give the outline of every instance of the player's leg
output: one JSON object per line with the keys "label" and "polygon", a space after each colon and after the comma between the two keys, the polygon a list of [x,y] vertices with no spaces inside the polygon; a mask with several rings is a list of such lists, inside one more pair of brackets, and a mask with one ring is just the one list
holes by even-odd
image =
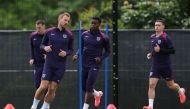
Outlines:
{"label": "player's leg", "polygon": [[[43,69],[44,64],[39,64],[38,67],[38,74],[36,74],[36,87],[38,88],[40,86],[41,80]],[[48,90],[48,88],[45,93],[46,94]],[[49,107],[46,109],[50,109],[50,105]]]}
{"label": "player's leg", "polygon": [[83,92],[86,92],[86,81],[88,77],[88,73],[87,70],[88,70],[83,64],[82,73],[82,88]]}
{"label": "player's leg", "polygon": [[86,91],[85,94],[84,102],[83,109],[88,109],[91,103],[93,95],[92,96],[92,91]]}
{"label": "player's leg", "polygon": [[56,65],[52,67],[52,72],[54,72],[50,74],[52,75],[49,77],[50,82],[51,81],[48,88],[48,91],[45,96],[44,101],[44,102],[41,109],[47,109],[53,100],[56,94],[56,91],[58,86],[62,79],[65,72],[65,63],[56,63],[58,64],[54,64]]}
{"label": "player's leg", "polygon": [[48,91],[45,96],[44,101],[44,102],[41,109],[47,109],[50,105],[50,104],[53,100],[54,99],[56,90],[57,90],[58,84],[58,83],[53,81],[51,82],[50,82],[49,86]]}
{"label": "player's leg", "polygon": [[149,87],[148,94],[149,102],[149,106],[152,107],[152,109],[153,109],[153,106],[155,95],[155,89],[159,79],[157,78],[150,78],[149,81]]}
{"label": "player's leg", "polygon": [[83,91],[85,94],[84,102],[83,109],[88,109],[90,105],[90,102],[88,102],[89,100],[88,101],[90,94],[91,96],[91,94],[87,92],[87,87],[86,89],[87,85],[88,73],[88,68],[84,65],[83,64],[82,75],[82,87]]}
{"label": "player's leg", "polygon": [[42,99],[48,87],[49,81],[47,80],[42,80],[40,86],[36,91],[35,95],[31,109],[36,109],[40,100]]}
{"label": "player's leg", "polygon": [[186,101],[185,90],[184,88],[180,88],[180,87],[176,82],[175,84],[174,80],[169,80],[171,81],[167,81],[167,85],[170,89],[175,91],[178,92],[179,96],[180,102],[183,103]]}
{"label": "player's leg", "polygon": [[[103,92],[102,91],[98,91],[94,89],[93,89],[92,93],[95,99],[95,102],[94,103],[95,107],[98,107],[101,101],[101,97],[103,96]],[[93,76],[93,78],[91,78],[95,81],[92,81],[92,86],[94,86],[96,80],[100,72],[99,73],[100,69],[100,66],[96,66],[98,67],[93,67],[95,68],[91,69],[91,72],[94,72],[90,74],[94,75]]]}
{"label": "player's leg", "polygon": [[175,91],[178,92],[181,104],[182,103],[184,103],[186,99],[185,93],[185,89],[184,88],[180,88],[179,84],[175,83],[173,79],[173,76],[171,67],[170,66],[163,69],[161,74],[164,79],[166,80],[167,84],[167,85],[170,89]]}
{"label": "player's leg", "polygon": [[34,75],[35,85],[36,89],[38,89],[40,85],[41,81],[41,78],[43,70],[43,65],[39,64],[37,65],[35,65]]}
{"label": "player's leg", "polygon": [[49,86],[49,82],[51,78],[52,74],[52,70],[50,64],[49,65],[46,61],[43,68],[43,72],[42,73],[40,86],[37,90],[35,94],[35,95],[32,107],[35,107],[31,109],[36,109],[37,106],[39,102],[43,97],[44,95],[47,91]]}
{"label": "player's leg", "polygon": [[98,102],[95,106],[99,106],[101,97],[103,93],[95,90],[94,87],[95,82],[99,74],[99,67],[91,67],[89,70],[88,74],[88,78],[86,82],[86,93],[85,102],[89,103],[89,105],[92,100],[93,96],[94,96],[96,97],[94,98],[99,97]]}
{"label": "player's leg", "polygon": [[33,102],[31,109],[36,109],[39,102],[43,97],[48,88],[49,80],[50,79],[48,79],[50,74],[48,73],[52,72],[49,70],[51,70],[48,64],[46,62],[44,65],[42,75],[44,76],[40,77],[44,80],[41,80],[41,82],[39,88],[36,90]]}
{"label": "player's leg", "polygon": [[152,72],[151,70],[149,77],[150,75],[149,82],[148,96],[148,100],[149,104],[148,106],[144,106],[143,109],[153,109],[154,100],[155,96],[155,89],[159,79],[160,78],[159,73],[157,70],[153,69],[152,68]]}
{"label": "player's leg", "polygon": [[170,88],[172,90],[177,91],[175,92],[179,91],[180,87],[177,83],[174,82],[174,80],[169,80],[171,81],[167,81],[167,85],[169,89]]}

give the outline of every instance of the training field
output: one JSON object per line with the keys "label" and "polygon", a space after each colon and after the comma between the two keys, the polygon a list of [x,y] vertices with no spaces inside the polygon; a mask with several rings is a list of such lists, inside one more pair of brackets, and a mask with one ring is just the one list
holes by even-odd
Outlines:
{"label": "training field", "polygon": [[[30,55],[30,51],[29,36],[32,31],[0,31],[0,84],[0,108],[3,109],[5,105],[9,103],[13,104],[16,109],[29,109],[32,103],[33,98],[35,90],[34,84],[33,67],[29,66],[28,62]],[[143,106],[148,104],[147,98],[148,84],[148,79],[150,66],[151,62],[145,58],[150,49],[150,43],[149,36],[154,32],[151,30],[119,30],[118,39],[118,54],[119,59],[118,63],[119,77],[119,101],[119,109],[142,109]],[[165,81],[161,80],[158,85],[156,89],[155,109],[190,109],[190,98],[189,100],[190,92],[190,53],[189,46],[190,36],[189,38],[190,30],[166,30],[173,40],[176,50],[176,54],[171,56],[172,58],[172,64],[174,71],[174,78],[176,82],[186,89],[187,98],[187,102],[183,105],[180,104],[176,93],[168,89],[165,83]],[[68,60],[67,72],[66,72],[58,90],[55,98],[51,106],[54,109],[79,109],[79,82],[78,63],[72,61],[70,56]],[[112,52],[109,57],[108,74],[108,95],[107,99],[109,104],[113,101],[112,86]],[[104,79],[105,75],[104,64],[102,67],[101,74],[96,84],[97,89],[104,89]],[[78,30],[73,30],[75,37],[74,52],[76,52],[78,45]],[[104,95],[99,109],[104,109]],[[112,43],[112,37],[110,31],[110,38]]]}

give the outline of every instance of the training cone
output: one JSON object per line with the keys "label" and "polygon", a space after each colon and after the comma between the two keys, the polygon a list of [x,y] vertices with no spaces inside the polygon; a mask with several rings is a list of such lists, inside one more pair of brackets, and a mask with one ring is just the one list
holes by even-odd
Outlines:
{"label": "training cone", "polygon": [[12,104],[8,104],[3,108],[6,109],[15,109],[13,105]]}
{"label": "training cone", "polygon": [[109,104],[107,108],[108,109],[117,109],[113,104]]}

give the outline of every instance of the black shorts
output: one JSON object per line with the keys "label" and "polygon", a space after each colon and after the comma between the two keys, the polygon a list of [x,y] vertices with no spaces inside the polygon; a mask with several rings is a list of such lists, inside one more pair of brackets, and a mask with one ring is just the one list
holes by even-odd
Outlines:
{"label": "black shorts", "polygon": [[171,67],[169,66],[165,67],[163,67],[157,68],[153,67],[155,68],[151,68],[149,77],[152,78],[160,78],[158,79],[163,78],[167,81],[169,81],[173,80],[173,73],[171,72],[173,72]]}

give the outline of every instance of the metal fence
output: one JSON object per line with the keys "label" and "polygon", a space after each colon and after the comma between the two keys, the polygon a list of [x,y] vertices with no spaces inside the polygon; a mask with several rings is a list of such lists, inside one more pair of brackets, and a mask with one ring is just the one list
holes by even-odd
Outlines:
{"label": "metal fence", "polygon": [[[30,54],[29,37],[31,31],[0,31],[0,96],[0,107],[1,109],[8,103],[12,103],[16,109],[29,109],[32,103],[33,98],[35,90],[34,84],[33,67],[29,66],[28,62]],[[146,60],[146,55],[150,49],[150,45],[149,36],[154,32],[151,30],[120,30],[118,39],[119,45],[119,102],[119,109],[142,109],[143,105],[149,104],[148,103],[147,93],[148,89],[148,78],[150,66],[150,61]],[[155,104],[155,109],[189,109],[190,107],[189,92],[190,84],[190,51],[188,46],[190,38],[189,36],[190,32],[189,30],[166,30],[173,40],[176,50],[176,54],[172,56],[173,68],[174,68],[175,80],[182,86],[186,88],[187,102],[183,105],[180,104],[176,93],[170,90],[166,86],[165,81],[161,80],[157,86]],[[68,62],[67,70],[61,83],[59,87],[55,98],[51,106],[54,109],[79,109],[79,76],[77,70],[78,67],[77,64],[72,62],[71,57],[69,57],[67,62]],[[112,56],[109,56],[109,75],[108,84],[109,82],[108,91],[108,101],[110,104],[113,100],[112,99]],[[97,81],[96,86],[97,89],[104,89],[104,70],[102,65],[102,69],[100,77]],[[77,31],[74,31],[75,37],[75,44],[74,48],[77,49],[78,35]],[[100,109],[104,109],[104,97],[101,104]],[[111,41],[112,43],[112,39],[110,35]],[[90,108],[94,108],[93,106]]]}

